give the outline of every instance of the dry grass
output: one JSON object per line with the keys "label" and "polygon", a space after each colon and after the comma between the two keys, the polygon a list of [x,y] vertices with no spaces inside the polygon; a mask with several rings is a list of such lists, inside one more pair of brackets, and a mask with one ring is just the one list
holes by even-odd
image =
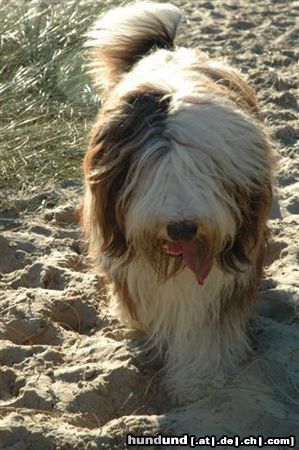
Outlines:
{"label": "dry grass", "polygon": [[50,180],[54,182],[78,178],[81,173],[81,162],[88,130],[98,108],[99,99],[92,87],[84,70],[84,54],[82,48],[85,32],[102,10],[110,7],[119,2],[111,1],[79,0],[50,1],[42,0],[4,0],[0,6],[1,29],[0,51],[1,55],[0,72],[0,134],[1,138],[0,177],[0,189],[16,190],[25,189],[33,185],[44,185]]}

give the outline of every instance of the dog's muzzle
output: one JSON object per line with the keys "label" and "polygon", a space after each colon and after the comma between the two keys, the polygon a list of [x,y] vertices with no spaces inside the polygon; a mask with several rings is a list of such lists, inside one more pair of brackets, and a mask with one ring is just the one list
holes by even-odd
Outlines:
{"label": "dog's muzzle", "polygon": [[201,229],[199,233],[199,228],[197,224],[193,222],[182,221],[180,222],[170,222],[166,227],[167,238],[162,241],[162,247],[167,255],[174,257],[181,257],[184,263],[195,275],[198,283],[202,286],[210,272],[213,264],[213,256],[210,250],[210,244],[209,235]]}

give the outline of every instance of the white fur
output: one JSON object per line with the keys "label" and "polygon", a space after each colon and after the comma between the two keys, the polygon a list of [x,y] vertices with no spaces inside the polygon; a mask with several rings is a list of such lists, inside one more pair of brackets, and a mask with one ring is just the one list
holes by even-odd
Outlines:
{"label": "white fur", "polygon": [[[224,374],[242,360],[250,348],[244,328],[244,324],[238,316],[227,318],[221,323],[220,310],[221,306],[220,297],[233,291],[234,276],[226,275],[215,265],[208,277],[204,286],[198,286],[194,276],[190,270],[185,269],[175,277],[171,278],[164,283],[160,282],[151,266],[144,260],[140,259],[129,265],[128,269],[124,274],[128,283],[130,293],[138,307],[139,322],[133,320],[120,299],[114,296],[115,312],[122,322],[133,328],[142,328],[149,336],[148,344],[157,346],[160,351],[165,352],[166,360],[166,387],[173,398],[179,401],[189,399],[195,399],[201,387],[218,382]],[[246,279],[247,275],[240,275],[240,286]],[[110,272],[115,269],[111,265]]]}

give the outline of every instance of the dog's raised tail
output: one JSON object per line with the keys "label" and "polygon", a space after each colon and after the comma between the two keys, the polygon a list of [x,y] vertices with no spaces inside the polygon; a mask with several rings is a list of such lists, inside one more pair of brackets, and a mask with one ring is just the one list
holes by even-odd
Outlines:
{"label": "dog's raised tail", "polygon": [[146,54],[155,49],[163,48],[168,49],[173,48],[175,35],[182,16],[178,8],[170,4],[163,4],[147,2],[141,2],[111,10],[96,22],[94,27],[88,34],[88,39],[86,46],[90,48],[91,56],[90,71],[94,79],[96,84],[102,88],[111,88],[119,79],[122,74],[130,70],[133,65]]}

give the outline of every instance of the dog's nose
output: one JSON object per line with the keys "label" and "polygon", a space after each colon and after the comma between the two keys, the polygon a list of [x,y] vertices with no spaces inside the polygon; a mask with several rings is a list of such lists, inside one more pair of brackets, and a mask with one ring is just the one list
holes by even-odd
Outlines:
{"label": "dog's nose", "polygon": [[175,240],[173,241],[184,240],[190,240],[194,238],[197,232],[197,226],[195,223],[189,222],[174,222],[167,225],[167,233],[170,239]]}

